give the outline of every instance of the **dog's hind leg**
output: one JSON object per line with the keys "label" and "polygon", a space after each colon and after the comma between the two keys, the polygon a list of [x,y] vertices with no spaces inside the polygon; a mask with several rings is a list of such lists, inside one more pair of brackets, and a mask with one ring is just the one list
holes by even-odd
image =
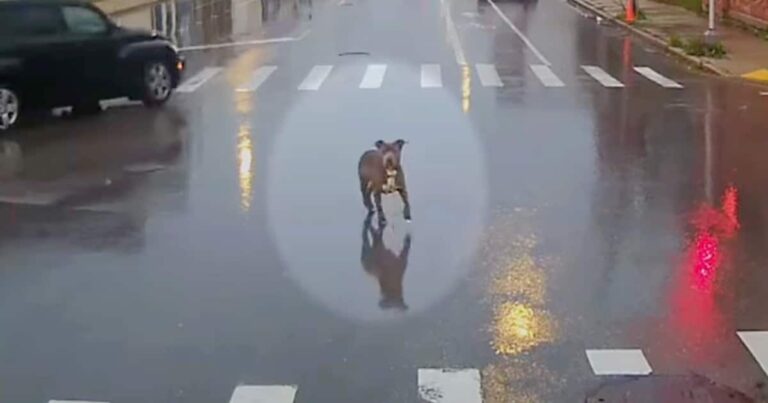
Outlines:
{"label": "dog's hind leg", "polygon": [[373,209],[373,205],[371,199],[371,191],[370,186],[368,181],[361,177],[360,180],[360,189],[364,205],[369,213],[367,214],[372,214],[374,210]]}

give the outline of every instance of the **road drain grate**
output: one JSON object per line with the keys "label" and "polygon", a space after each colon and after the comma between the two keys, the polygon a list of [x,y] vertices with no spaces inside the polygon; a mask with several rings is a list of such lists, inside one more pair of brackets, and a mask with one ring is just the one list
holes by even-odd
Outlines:
{"label": "road drain grate", "polygon": [[660,402],[673,401],[677,403],[746,403],[755,401],[744,394],[732,388],[722,385],[718,385],[707,378],[699,375],[692,375],[680,376],[652,375],[652,376],[614,381],[604,384],[587,396],[586,403]]}
{"label": "road drain grate", "polygon": [[337,55],[339,56],[370,56],[370,54],[369,52],[359,51],[350,51],[346,52],[342,52]]}

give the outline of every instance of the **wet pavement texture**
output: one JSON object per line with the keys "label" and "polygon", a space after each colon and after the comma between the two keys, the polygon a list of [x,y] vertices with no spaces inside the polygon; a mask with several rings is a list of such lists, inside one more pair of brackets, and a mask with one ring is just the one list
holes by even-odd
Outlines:
{"label": "wet pavement texture", "polygon": [[[189,61],[188,79],[199,81],[158,111],[127,105],[84,119],[44,118],[0,139],[0,401],[20,403],[67,399],[119,402],[228,402],[237,385],[296,385],[296,402],[419,402],[419,368],[474,368],[480,372],[483,402],[582,402],[602,389],[616,401],[644,401],[655,389],[693,390],[684,401],[766,401],[765,374],[736,331],[767,330],[768,238],[768,123],[759,87],[697,74],[665,57],[661,52],[558,1],[497,2],[461,0],[217,1],[160,3],[116,17],[123,24],[163,30],[180,45]],[[406,139],[403,156],[414,220],[406,224],[397,196],[385,197],[388,226],[366,221],[356,171],[358,157],[380,139],[390,141]],[[648,378],[594,375],[586,349],[640,349],[655,375]],[[643,65],[683,86],[666,89],[633,69]],[[625,87],[607,88],[582,66],[596,66]],[[386,65],[382,81],[363,79],[370,65]],[[615,388],[630,381],[635,400]],[[537,74],[548,69],[563,86]],[[435,394],[432,401],[451,402],[445,395]]]}

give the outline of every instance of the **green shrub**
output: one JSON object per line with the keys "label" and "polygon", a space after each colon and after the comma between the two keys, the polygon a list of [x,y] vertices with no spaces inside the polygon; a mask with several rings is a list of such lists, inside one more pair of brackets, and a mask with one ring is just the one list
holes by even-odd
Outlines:
{"label": "green shrub", "polygon": [[687,54],[694,56],[703,57],[720,58],[724,57],[727,53],[722,43],[718,42],[710,44],[701,39],[691,39],[684,44],[683,49]]}
{"label": "green shrub", "polygon": [[682,48],[684,47],[684,43],[682,39],[678,36],[676,35],[672,35],[669,39],[669,46],[676,48]]}

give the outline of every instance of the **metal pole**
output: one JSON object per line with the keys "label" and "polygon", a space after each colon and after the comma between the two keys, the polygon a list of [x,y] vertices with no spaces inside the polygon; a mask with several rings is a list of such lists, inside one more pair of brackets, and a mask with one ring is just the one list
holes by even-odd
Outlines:
{"label": "metal pole", "polygon": [[709,37],[713,37],[716,35],[715,26],[715,16],[716,0],[709,0],[708,5],[708,28],[706,32],[705,31],[705,36]]}

